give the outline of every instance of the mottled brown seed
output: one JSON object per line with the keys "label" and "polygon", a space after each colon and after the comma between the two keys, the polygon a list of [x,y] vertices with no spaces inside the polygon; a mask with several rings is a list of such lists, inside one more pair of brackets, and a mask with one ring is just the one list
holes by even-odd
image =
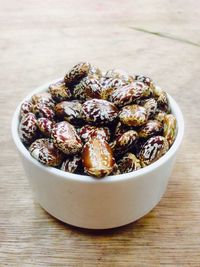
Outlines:
{"label": "mottled brown seed", "polygon": [[149,91],[150,89],[151,94],[153,94],[153,91],[155,86],[151,78],[148,77],[143,75],[136,75],[135,78],[135,80],[142,82],[148,86],[149,86]]}
{"label": "mottled brown seed", "polygon": [[156,99],[161,95],[164,90],[159,86],[156,85],[153,91],[153,95]]}
{"label": "mottled brown seed", "polygon": [[62,163],[63,157],[63,153],[56,148],[51,140],[47,138],[40,138],[42,139],[37,139],[37,140],[33,142],[29,148],[30,154],[37,160],[43,164],[44,164],[48,166],[58,166]]}
{"label": "mottled brown seed", "polygon": [[164,118],[166,114],[165,112],[158,109],[157,108],[156,112],[153,117],[154,119],[162,123],[164,122]]}
{"label": "mottled brown seed", "polygon": [[170,108],[168,99],[167,94],[165,91],[158,86],[155,86],[153,92],[154,95],[157,101],[158,108],[163,111],[168,113],[169,111],[170,113]]}
{"label": "mottled brown seed", "polygon": [[154,135],[159,135],[163,129],[163,128],[162,124],[158,121],[154,120],[149,120],[145,125],[141,127],[138,133],[139,137],[142,138],[148,138]]}
{"label": "mottled brown seed", "polygon": [[97,99],[87,100],[83,105],[83,112],[84,118],[86,122],[96,124],[103,125],[108,124],[114,121],[118,114],[118,110],[115,106],[115,105],[105,100]]}
{"label": "mottled brown seed", "polygon": [[29,144],[37,137],[38,131],[37,124],[37,120],[34,114],[32,113],[26,113],[22,118],[19,125],[19,136],[21,140],[24,144]]}
{"label": "mottled brown seed", "polygon": [[148,117],[148,118],[152,118],[154,115],[157,109],[157,102],[154,98],[151,98],[147,99],[142,102],[142,106],[146,109]]}
{"label": "mottled brown seed", "polygon": [[101,87],[101,99],[108,100],[108,99],[110,95],[114,90],[115,89],[111,86],[110,85],[110,80],[114,80],[112,79],[103,77],[100,79]]}
{"label": "mottled brown seed", "polygon": [[50,85],[49,87],[49,91],[52,96],[53,99],[57,102],[59,102],[67,100],[71,98],[71,93],[69,89],[65,84],[64,80],[61,80],[57,82]]}
{"label": "mottled brown seed", "polygon": [[148,86],[141,82],[134,82],[129,85],[121,87],[112,92],[109,98],[109,100],[119,107],[122,107],[126,105],[134,103],[137,100],[141,98],[149,96],[151,92],[150,91],[149,86]]}
{"label": "mottled brown seed", "polygon": [[98,127],[98,128],[91,132],[90,137],[91,138],[97,138],[95,137],[101,138],[107,141],[107,143],[110,139],[110,131],[108,127]]}
{"label": "mottled brown seed", "polygon": [[37,106],[39,104],[45,104],[43,105],[50,107],[48,108],[53,108],[55,103],[53,99],[51,94],[47,92],[41,92],[43,93],[38,93],[33,95],[31,99],[32,100],[32,104]]}
{"label": "mottled brown seed", "polygon": [[129,130],[121,135],[120,137],[115,140],[114,141],[112,145],[113,150],[115,155],[120,155],[124,154],[128,151],[133,147],[135,143],[138,138],[138,136],[137,132],[133,130]]}
{"label": "mottled brown seed", "polygon": [[159,108],[164,111],[168,113],[169,111],[170,113],[170,109],[168,99],[167,94],[168,93],[164,92],[158,97],[157,101],[158,107]]}
{"label": "mottled brown seed", "polygon": [[81,62],[79,63],[73,67],[72,68],[66,75],[64,78],[64,83],[65,81],[66,86],[71,86],[76,84],[80,82],[81,79],[88,75],[89,71],[91,66],[90,63],[86,62]]}
{"label": "mottled brown seed", "polygon": [[164,118],[164,136],[167,140],[170,146],[172,145],[175,139],[176,135],[176,118],[171,114],[167,114]]}
{"label": "mottled brown seed", "polygon": [[73,91],[73,96],[81,100],[86,100],[96,98],[101,98],[101,84],[99,80],[92,77],[92,78],[88,76],[84,78],[75,86],[75,87]]}
{"label": "mottled brown seed", "polygon": [[117,162],[119,170],[120,170],[120,173],[128,173],[134,171],[135,171],[141,168],[140,160],[132,153],[127,153]]}
{"label": "mottled brown seed", "polygon": [[51,107],[50,107],[44,103],[37,103],[32,106],[33,113],[39,118],[44,117],[49,119],[50,120],[54,120],[55,114],[54,109]]}
{"label": "mottled brown seed", "polygon": [[97,137],[105,139],[107,141],[111,140],[110,139],[110,131],[108,127],[98,127],[89,125],[85,125],[79,130],[79,134],[83,142],[85,143],[91,138]]}
{"label": "mottled brown seed", "polygon": [[63,101],[55,105],[55,112],[57,117],[65,120],[73,124],[78,125],[79,125],[83,123],[83,115],[82,104],[77,101]]}
{"label": "mottled brown seed", "polygon": [[74,173],[78,173],[81,167],[82,160],[80,155],[72,155],[74,156],[69,157],[65,160],[63,162],[61,166],[61,170],[62,170],[66,172]]}
{"label": "mottled brown seed", "polygon": [[84,143],[85,143],[89,140],[91,132],[95,130],[97,128],[96,126],[88,125],[87,124],[85,125],[78,130],[78,133]]}
{"label": "mottled brown seed", "polygon": [[143,138],[138,138],[135,143],[133,148],[131,150],[132,154],[133,152],[138,158],[140,153],[140,152],[142,148],[146,142],[147,140]]}
{"label": "mottled brown seed", "polygon": [[113,155],[112,150],[109,145],[104,139],[98,138],[91,138],[93,139],[89,139],[89,140],[84,146],[82,154],[82,161],[84,168],[85,172],[89,174],[90,175],[100,178],[108,175],[112,172],[115,162]]}
{"label": "mottled brown seed", "polygon": [[96,79],[100,79],[102,77],[102,73],[100,69],[97,67],[93,65],[90,65],[89,72],[88,71],[88,76]]}
{"label": "mottled brown seed", "polygon": [[45,117],[51,120],[53,120],[55,115],[54,111],[54,107],[55,103],[50,93],[46,92],[41,92],[43,93],[38,93],[32,96],[32,112],[38,117]]}
{"label": "mottled brown seed", "polygon": [[121,174],[121,173],[117,164],[115,163],[112,171],[110,175],[117,175]]}
{"label": "mottled brown seed", "polygon": [[37,120],[37,124],[39,129],[42,134],[48,137],[52,136],[51,135],[51,133],[54,123],[53,121],[52,123],[52,121],[48,119],[43,117],[44,118],[40,118]]}
{"label": "mottled brown seed", "polygon": [[51,137],[55,146],[64,153],[68,155],[76,154],[77,153],[81,151],[82,147],[82,143],[80,138],[77,134],[75,129],[74,126],[69,123],[65,121],[60,122],[56,123],[52,129]]}
{"label": "mottled brown seed", "polygon": [[33,112],[32,111],[32,105],[31,101],[24,101],[21,106],[20,113],[20,117],[23,117],[25,114]]}
{"label": "mottled brown seed", "polygon": [[126,71],[118,69],[110,69],[112,70],[108,70],[105,75],[106,78],[121,79],[123,81],[129,82],[130,83],[134,81],[134,78],[127,73]]}
{"label": "mottled brown seed", "polygon": [[120,120],[116,125],[114,131],[113,138],[117,139],[119,137],[124,133],[132,129],[131,128],[131,127],[124,125]]}
{"label": "mottled brown seed", "polygon": [[148,117],[146,109],[144,107],[137,105],[129,105],[122,108],[119,114],[119,118],[122,123],[129,126],[140,126],[146,123],[148,119]]}
{"label": "mottled brown seed", "polygon": [[158,107],[162,110],[168,113],[170,112],[170,108],[168,100],[167,94],[166,92],[162,92],[164,93],[157,99]]}
{"label": "mottled brown seed", "polygon": [[143,167],[149,165],[157,160],[161,157],[168,151],[169,147],[169,146],[168,142],[166,138],[162,136],[154,136],[147,140],[140,152],[139,157],[141,163]]}
{"label": "mottled brown seed", "polygon": [[124,81],[120,79],[114,78],[116,79],[112,78],[109,78],[103,77],[100,79],[101,85],[101,98],[107,100],[108,100],[112,92],[117,89],[124,86],[128,85],[131,82]]}
{"label": "mottled brown seed", "polygon": [[136,75],[135,78],[136,80],[144,83],[148,85],[148,86],[152,85],[150,84],[153,83],[152,79],[146,76],[142,75]]}
{"label": "mottled brown seed", "polygon": [[[70,74],[73,76],[74,76],[74,81],[71,84],[69,80],[68,73],[66,76],[64,80],[66,83],[67,84],[71,87],[75,86],[78,83],[83,79],[88,76],[89,78],[100,79],[101,79],[102,75],[102,74],[101,70],[97,67],[87,62],[83,62],[78,64],[72,68],[75,72]],[[80,77],[77,76],[79,76],[78,73],[80,74]],[[73,80],[73,77],[71,77],[72,78]]]}

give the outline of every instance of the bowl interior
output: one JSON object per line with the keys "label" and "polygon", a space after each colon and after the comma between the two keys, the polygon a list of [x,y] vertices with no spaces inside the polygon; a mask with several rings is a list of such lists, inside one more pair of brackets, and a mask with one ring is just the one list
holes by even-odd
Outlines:
{"label": "bowl interior", "polygon": [[29,100],[33,94],[48,90],[49,84],[57,81],[61,79],[57,79],[37,88],[33,91],[25,98],[21,102],[16,109],[13,116],[12,123],[12,135],[14,142],[22,156],[24,157],[36,166],[46,172],[52,173],[59,177],[63,179],[70,179],[77,180],[81,182],[99,183],[103,183],[116,182],[126,179],[134,179],[138,178],[142,175],[147,174],[163,164],[171,157],[173,156],[178,149],[181,143],[183,137],[184,131],[184,122],[182,113],[178,105],[174,99],[168,94],[172,115],[173,113],[177,120],[177,133],[176,138],[173,144],[170,148],[165,155],[164,155],[158,160],[150,165],[136,171],[128,173],[117,175],[113,175],[107,176],[101,179],[97,179],[90,176],[76,174],[65,172],[54,167],[50,167],[43,165],[36,160],[32,157],[27,149],[20,140],[18,132],[19,120],[19,116],[21,104],[26,100]]}

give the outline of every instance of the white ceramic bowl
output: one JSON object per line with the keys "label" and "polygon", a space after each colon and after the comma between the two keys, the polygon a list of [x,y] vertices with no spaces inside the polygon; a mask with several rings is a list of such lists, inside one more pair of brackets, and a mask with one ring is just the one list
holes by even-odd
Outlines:
{"label": "white ceramic bowl", "polygon": [[41,164],[31,156],[21,141],[18,134],[19,114],[21,103],[30,98],[34,94],[38,92],[47,90],[49,83],[36,89],[20,103],[14,114],[12,122],[12,134],[14,142],[19,152],[25,170],[39,203],[45,210],[58,219],[69,224],[83,228],[98,229],[104,229],[118,227],[132,222],[140,218],[149,212],[158,203],[165,192],[172,169],[175,162],[176,155],[182,140],[184,131],[184,123],[182,114],[180,108],[172,97],[168,95],[172,111],[176,118],[178,129],[176,139],[174,143],[167,153],[156,162],[142,169],[126,174],[109,176],[102,179],[98,179],[88,176],[73,174],[62,171],[52,167],[47,167]]}

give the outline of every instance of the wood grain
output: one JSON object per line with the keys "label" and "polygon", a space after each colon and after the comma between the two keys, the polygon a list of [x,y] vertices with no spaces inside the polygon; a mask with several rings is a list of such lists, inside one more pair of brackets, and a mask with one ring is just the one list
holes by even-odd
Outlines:
{"label": "wood grain", "polygon": [[[0,75],[0,147],[1,151],[0,158],[0,266],[81,266],[85,267],[104,266],[200,266],[200,173],[199,169],[200,149],[200,114],[199,110],[200,92],[199,88],[200,58],[200,2],[194,0],[130,1],[96,1],[88,0],[82,1],[62,0],[32,1],[0,0],[0,64],[1,68]],[[183,111],[186,125],[184,141],[177,159],[166,194],[156,208],[146,216],[134,223],[118,229],[103,231],[89,231],[75,228],[57,221],[40,208],[33,196],[18,156],[11,139],[10,130],[11,116],[18,102],[35,87],[55,78],[63,76],[69,67],[80,60],[87,60],[105,70],[114,67],[123,68],[132,73],[143,73],[148,75],[169,92],[179,103]]]}

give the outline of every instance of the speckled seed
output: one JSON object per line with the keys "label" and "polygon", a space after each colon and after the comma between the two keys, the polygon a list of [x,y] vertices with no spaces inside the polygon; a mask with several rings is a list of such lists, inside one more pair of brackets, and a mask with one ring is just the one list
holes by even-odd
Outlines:
{"label": "speckled seed", "polygon": [[157,108],[156,112],[153,117],[154,119],[162,123],[164,122],[164,118],[166,114],[166,113],[158,109]]}
{"label": "speckled seed", "polygon": [[110,139],[110,131],[108,127],[99,127],[97,128],[93,131],[91,132],[90,137],[91,138],[97,138],[95,137],[101,138],[107,141],[107,143]]}
{"label": "speckled seed", "polygon": [[138,99],[149,96],[151,92],[150,93],[149,86],[148,86],[141,82],[134,82],[129,85],[119,88],[110,94],[109,100],[115,104],[116,106],[121,107],[125,106],[125,105],[133,103]]}
{"label": "speckled seed", "polygon": [[100,69],[97,67],[93,65],[90,65],[89,71],[88,74],[89,77],[92,77],[96,79],[100,79],[102,77],[102,73]]}
{"label": "speckled seed", "polygon": [[36,103],[38,104],[34,104],[32,108],[34,114],[39,118],[44,117],[49,119],[50,120],[54,120],[55,114],[54,109],[50,107],[44,103]]}
{"label": "speckled seed", "polygon": [[120,79],[124,81],[131,82],[135,81],[133,80],[135,79],[126,72],[126,71],[118,69],[110,69],[112,70],[108,70],[105,75],[106,78],[109,78]]}
{"label": "speckled seed", "polygon": [[55,108],[55,112],[57,117],[62,118],[67,121],[73,124],[78,125],[83,123],[83,115],[82,104],[77,101],[63,101],[57,104],[56,104]]}
{"label": "speckled seed", "polygon": [[28,144],[32,142],[37,136],[38,132],[37,124],[37,120],[34,114],[32,113],[26,113],[22,118],[19,125],[19,136],[22,142],[26,144]]}
{"label": "speckled seed", "polygon": [[170,146],[172,145],[175,139],[176,133],[176,118],[171,114],[167,114],[164,118],[164,136],[167,140]]}
{"label": "speckled seed", "polygon": [[104,139],[96,138],[92,138],[85,144],[83,149],[82,156],[82,161],[84,168],[85,172],[89,174],[90,175],[100,178],[108,175],[112,172],[115,161],[113,157],[112,150],[109,145]]}
{"label": "speckled seed", "polygon": [[56,148],[51,140],[47,138],[40,138],[42,139],[37,139],[37,140],[33,142],[29,148],[30,154],[36,159],[43,164],[47,165],[48,166],[55,166],[53,167],[60,165],[63,159],[63,153]]}
{"label": "speckled seed", "polygon": [[88,76],[84,78],[83,78],[75,87],[73,91],[73,96],[81,100],[86,100],[94,98],[101,98],[101,85],[100,81],[94,78],[89,78]]}
{"label": "speckled seed", "polygon": [[138,139],[138,135],[136,131],[132,130],[129,130],[123,134],[113,142],[112,147],[115,155],[121,155],[125,153],[131,149],[134,145],[137,139]]}
{"label": "speckled seed", "polygon": [[89,123],[92,123],[102,125],[112,123],[110,122],[114,121],[118,114],[118,110],[115,106],[115,105],[105,100],[97,99],[87,100],[83,105],[83,112],[85,120],[86,121]]}
{"label": "speckled seed", "polygon": [[130,84],[130,82],[125,81],[118,78],[112,78],[102,77],[100,80],[102,88],[103,87],[110,87],[114,89],[115,90],[123,86]]}
{"label": "speckled seed", "polygon": [[65,121],[63,121],[55,124],[52,130],[51,136],[55,146],[59,149],[64,153],[69,155],[71,154],[75,154],[81,151],[82,147],[82,143],[80,138],[77,134],[75,129],[74,126],[69,123]]}
{"label": "speckled seed", "polygon": [[147,112],[148,118],[152,118],[154,115],[157,109],[157,102],[154,98],[150,98],[148,99],[143,101],[143,106],[146,110]]}
{"label": "speckled seed", "polygon": [[134,171],[135,171],[141,168],[140,161],[133,153],[127,153],[117,162],[119,170],[120,170],[120,173],[128,173]]}
{"label": "speckled seed", "polygon": [[140,81],[148,85],[149,87],[152,82],[152,79],[146,76],[142,75],[136,75],[135,78],[137,81]]}
{"label": "speckled seed", "polygon": [[79,155],[74,155],[70,157],[63,161],[62,165],[61,166],[61,170],[65,171],[66,172],[74,173],[78,173],[79,170],[81,166],[82,160],[81,161],[81,156]]}
{"label": "speckled seed", "polygon": [[143,167],[144,167],[156,161],[157,160],[167,152],[169,148],[169,146],[168,142],[166,138],[162,136],[154,136],[147,140],[143,147],[142,148],[139,155],[139,158]]}
{"label": "speckled seed", "polygon": [[137,105],[130,105],[122,108],[119,114],[119,118],[122,123],[129,126],[140,126],[146,123],[148,118],[147,112],[145,108],[141,106]]}
{"label": "speckled seed", "polygon": [[88,125],[87,124],[85,125],[78,130],[78,133],[84,143],[85,143],[89,140],[91,132],[95,130],[97,128],[96,126]]}
{"label": "speckled seed", "polygon": [[125,86],[129,84],[129,82],[125,81],[124,81],[120,79],[114,78],[116,79],[103,77],[100,79],[101,85],[101,98],[107,100],[108,100],[112,92],[117,89],[123,86]]}
{"label": "speckled seed", "polygon": [[114,135],[113,135],[115,139],[116,139],[122,135],[124,133],[131,129],[130,127],[123,124],[121,124],[123,123],[119,121],[116,125],[115,129],[114,130]]}
{"label": "speckled seed", "polygon": [[142,75],[136,75],[135,78],[137,81],[140,81],[149,86],[151,92],[152,94],[155,86],[153,83],[152,79],[146,76]]}
{"label": "speckled seed", "polygon": [[24,101],[21,106],[20,113],[20,117],[23,117],[25,114],[33,112],[32,111],[32,105],[31,101]]}
{"label": "speckled seed", "polygon": [[40,93],[38,93],[32,96],[32,112],[38,117],[45,117],[51,120],[54,118],[55,114],[53,109],[54,109],[55,102],[54,101],[50,93],[44,92]]}
{"label": "speckled seed", "polygon": [[161,110],[168,113],[169,111],[170,113],[170,108],[168,99],[167,94],[165,91],[158,86],[154,86],[156,87],[154,88],[153,93],[157,101],[158,107]]}
{"label": "speckled seed", "polygon": [[81,79],[88,75],[91,65],[87,62],[81,62],[76,65],[68,72],[64,78],[65,84],[71,86],[76,84],[80,82]]}
{"label": "speckled seed", "polygon": [[159,86],[156,85],[153,91],[153,95],[156,99],[157,98],[161,95],[164,90]]}
{"label": "speckled seed", "polygon": [[158,121],[154,120],[149,120],[145,125],[141,127],[138,133],[139,137],[144,138],[148,138],[154,135],[159,135],[163,129],[163,128],[162,124]]}
{"label": "speckled seed", "polygon": [[53,99],[57,102],[59,102],[70,99],[71,95],[71,93],[68,87],[66,87],[64,80],[61,80],[55,83],[50,85],[49,87],[49,91],[52,96]]}
{"label": "speckled seed", "polygon": [[99,137],[105,139],[107,141],[109,141],[110,137],[110,131],[108,127],[97,127],[89,125],[84,125],[79,131],[79,135],[81,138],[83,142],[87,142],[90,138]]}
{"label": "speckled seed", "polygon": [[55,103],[54,102],[54,101],[51,94],[47,92],[41,92],[43,93],[38,93],[32,96],[31,101],[32,99],[32,104],[37,106],[37,104],[46,104],[44,105],[50,107],[48,108],[53,108]]}
{"label": "speckled seed", "polygon": [[52,121],[48,119],[43,117],[44,118],[40,118],[37,120],[37,124],[39,129],[42,134],[48,137],[52,136],[51,135],[51,133],[54,123],[53,121],[52,123]]}
{"label": "speckled seed", "polygon": [[158,97],[157,101],[158,107],[159,108],[164,111],[168,113],[169,111],[170,113],[170,108],[168,100],[167,94],[168,93],[164,92]]}
{"label": "speckled seed", "polygon": [[138,158],[140,153],[140,152],[142,148],[146,142],[147,140],[142,138],[138,138],[135,143],[133,148],[131,149],[131,153],[132,151]]}
{"label": "speckled seed", "polygon": [[110,175],[117,175],[121,174],[121,173],[117,164],[115,163],[112,171]]}

